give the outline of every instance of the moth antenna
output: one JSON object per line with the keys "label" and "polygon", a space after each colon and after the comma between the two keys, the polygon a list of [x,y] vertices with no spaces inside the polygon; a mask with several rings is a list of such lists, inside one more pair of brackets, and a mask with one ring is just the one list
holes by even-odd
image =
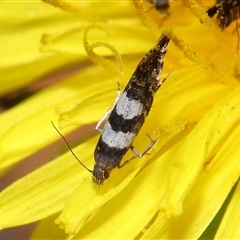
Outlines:
{"label": "moth antenna", "polygon": [[52,124],[55,129],[61,137],[67,146],[69,150],[75,158],[85,169],[91,173],[92,173],[92,170],[91,170],[84,165],[76,155],[73,151],[65,138],[57,128],[54,124],[52,120],[51,122]]}
{"label": "moth antenna", "polygon": [[172,73],[174,71],[174,67],[161,82],[160,86],[163,84]]}

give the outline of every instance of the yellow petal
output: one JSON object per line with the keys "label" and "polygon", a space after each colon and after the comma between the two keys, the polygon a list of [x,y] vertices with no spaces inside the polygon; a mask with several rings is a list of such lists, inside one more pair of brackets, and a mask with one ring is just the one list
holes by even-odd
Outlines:
{"label": "yellow petal", "polygon": [[[202,172],[194,186],[194,187],[190,192],[184,203],[184,211],[182,215],[178,217],[172,218],[166,220],[165,214],[160,211],[157,219],[147,231],[143,239],[156,239],[163,238],[167,239],[171,238],[176,239],[187,239],[198,238],[206,228],[217,213],[227,196],[231,188],[238,179],[239,173],[236,160],[239,152],[233,144],[234,138],[238,137],[240,133],[239,127],[236,132],[237,136],[234,134],[232,139],[226,145],[214,160],[214,163],[211,164],[211,168],[206,170],[205,172]],[[232,235],[226,235],[227,239]],[[226,162],[228,163],[226,168]]]}
{"label": "yellow petal", "polygon": [[182,205],[187,195],[193,186],[202,169],[204,162],[208,161],[210,160],[205,160],[211,158],[215,150],[214,150],[225,135],[230,133],[229,132],[239,117],[239,113],[233,109],[238,109],[238,95],[240,91],[240,87],[232,94],[230,94],[214,107],[199,123],[190,134],[176,160],[174,163],[172,171],[170,175],[168,183],[166,187],[166,192],[160,208],[164,210],[167,215],[178,215],[182,214]]}
{"label": "yellow petal", "polygon": [[[58,212],[63,208],[67,198],[69,198],[73,192],[79,185],[82,181],[86,181],[85,178],[91,179],[88,172],[78,164],[79,163],[68,153],[47,164],[24,177],[15,182],[0,193],[0,214],[5,217],[0,219],[0,229],[21,225],[39,220]],[[92,165],[92,155],[91,150],[97,139],[92,139],[81,145],[79,149],[74,150],[81,160],[87,165]]]}
{"label": "yellow petal", "polygon": [[34,229],[29,239],[34,239],[32,240],[41,239],[68,239],[68,235],[67,235],[54,223],[54,219],[56,219],[57,215],[55,214],[51,216],[43,219],[40,221]]}
{"label": "yellow petal", "polygon": [[215,236],[216,239],[239,239],[240,233],[239,219],[240,215],[239,205],[240,203],[240,188],[238,183],[237,188],[236,188],[229,204],[222,220],[217,232]]}
{"label": "yellow petal", "polygon": [[[183,239],[199,237],[218,211],[223,203],[232,187],[239,177],[238,158],[239,154],[238,141],[240,132],[240,128],[237,123],[237,119],[239,119],[238,105],[240,104],[239,93],[239,87],[234,93],[230,94],[213,108],[199,123],[186,140],[182,151],[174,163],[170,179],[167,183],[165,197],[162,203],[158,218],[144,236],[144,238],[179,238]],[[168,224],[165,223],[166,219],[165,214],[170,215],[176,215],[170,217]],[[199,147],[203,148],[205,156],[200,155]],[[201,132],[206,135],[205,139],[199,137]],[[194,133],[195,138],[192,137]],[[201,161],[207,158],[207,160]]]}
{"label": "yellow petal", "polygon": [[[80,25],[79,24],[76,17],[67,14],[55,8],[52,8],[47,5],[37,1],[30,4],[25,2],[1,2],[1,8],[2,10],[0,16],[4,25],[1,29],[0,49],[3,57],[1,63],[0,74],[1,72],[1,78],[0,82],[1,86],[0,93],[2,94],[14,89],[24,86],[57,68],[61,67],[68,63],[79,61],[80,57],[75,54],[74,55],[58,53],[53,51],[43,52],[42,47],[47,43],[42,41],[44,34],[54,34],[65,31],[70,28],[73,28]],[[81,44],[81,39],[79,39],[78,48],[78,54],[86,56],[84,50],[79,47]],[[6,17],[6,13],[12,14],[12,17],[8,15]]]}
{"label": "yellow petal", "polygon": [[[3,170],[25,157],[33,153],[60,137],[53,128],[50,121],[56,122],[55,108],[58,106],[65,106],[81,99],[79,120],[78,124],[84,124],[98,121],[111,104],[116,94],[116,84],[115,79],[112,78],[112,73],[110,73],[100,67],[88,69],[72,77],[45,90],[5,113],[0,116],[0,122],[2,127],[0,131],[1,139],[1,157],[0,168]],[[97,94],[99,86],[104,86],[103,94],[100,102],[95,100],[100,97]],[[103,76],[103,81],[99,82],[96,81],[96,77],[92,78],[97,75]],[[111,91],[106,92],[110,87]],[[72,129],[68,129],[69,133]]]}

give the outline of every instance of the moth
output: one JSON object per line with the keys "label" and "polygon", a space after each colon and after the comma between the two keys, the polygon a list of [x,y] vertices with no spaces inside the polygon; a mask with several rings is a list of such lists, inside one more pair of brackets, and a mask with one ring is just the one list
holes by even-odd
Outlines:
{"label": "moth", "polygon": [[110,114],[106,123],[102,130],[100,130],[101,135],[94,152],[95,164],[92,172],[93,176],[93,181],[98,185],[102,185],[103,181],[109,177],[112,170],[117,167],[121,167],[121,161],[125,154],[130,149],[134,152],[136,156],[141,157],[146,154],[155,142],[155,140],[151,140],[150,144],[144,152],[140,153],[133,147],[133,143],[147,117],[153,103],[154,95],[163,84],[160,80],[161,73],[163,68],[164,59],[170,39],[166,35],[162,35],[154,48],[149,51],[143,58],[138,65],[135,71],[130,79],[121,96]]}
{"label": "moth", "polygon": [[[77,157],[71,149],[65,139],[53,124],[55,128],[62,137],[65,142],[72,153],[82,166],[92,173],[93,182],[97,185],[101,186],[105,180],[109,178],[111,172],[114,168],[121,167],[131,160],[125,161],[122,165],[121,161],[130,148],[137,157],[142,157],[149,151],[156,141],[151,139],[150,143],[143,153],[141,153],[132,145],[146,119],[153,103],[155,93],[159,90],[166,78],[160,81],[160,78],[164,63],[164,59],[170,40],[164,33],[158,41],[155,47],[149,51],[147,53],[140,62],[125,88],[122,94],[111,111],[107,112],[97,125],[95,129],[102,134],[101,135],[94,151],[94,157],[95,161],[93,170],[88,169]],[[105,120],[107,120],[102,129],[100,127]]]}
{"label": "moth", "polygon": [[216,0],[216,4],[212,7],[208,9],[206,13],[207,13],[209,17],[213,18],[216,15],[217,20],[219,24],[219,27],[223,30],[227,27],[234,21],[239,18],[240,10],[240,0]]}

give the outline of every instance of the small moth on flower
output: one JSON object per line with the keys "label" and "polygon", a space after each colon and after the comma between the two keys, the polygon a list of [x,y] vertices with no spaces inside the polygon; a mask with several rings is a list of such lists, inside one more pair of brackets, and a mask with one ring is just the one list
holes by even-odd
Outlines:
{"label": "small moth on flower", "polygon": [[[121,161],[125,154],[130,149],[134,152],[136,156],[141,157],[149,151],[149,150],[154,144],[156,140],[151,140],[150,144],[143,153],[139,153],[132,145],[134,140],[138,134],[149,112],[153,102],[154,95],[164,82],[160,81],[160,77],[164,63],[164,59],[170,39],[166,35],[162,35],[157,43],[157,45],[146,54],[140,62],[123,92],[120,98],[111,112],[105,125],[101,131],[101,136],[99,140],[94,153],[95,163],[93,171],[93,181],[98,185],[102,185],[103,181],[108,178],[112,169],[123,166],[126,162],[121,165]],[[100,125],[99,123],[95,129],[99,130],[98,126]]]}
{"label": "small moth on flower", "polygon": [[[130,148],[137,157],[143,157],[151,148],[155,144],[156,140],[153,140],[148,136],[152,140],[143,153],[139,153],[133,146],[133,143],[139,132],[151,108],[155,94],[162,85],[166,78],[160,81],[160,78],[164,63],[164,59],[170,40],[164,33],[158,41],[155,47],[148,52],[139,63],[135,71],[130,79],[121,96],[116,98],[114,107],[108,111],[98,123],[95,129],[102,134],[96,146],[94,153],[95,164],[93,170],[88,169],[76,156],[69,146],[67,142],[58,130],[56,129],[62,137],[70,150],[75,157],[88,171],[92,173],[92,177],[95,184],[100,185],[109,177],[112,170],[117,167],[119,168],[123,166],[133,158],[121,164],[121,161]],[[106,120],[107,120],[102,130],[100,125]]]}

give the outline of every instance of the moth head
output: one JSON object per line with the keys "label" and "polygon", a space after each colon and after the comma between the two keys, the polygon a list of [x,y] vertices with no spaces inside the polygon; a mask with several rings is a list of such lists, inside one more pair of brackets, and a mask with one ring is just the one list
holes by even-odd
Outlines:
{"label": "moth head", "polygon": [[103,169],[98,166],[94,166],[92,178],[94,183],[99,186],[103,185],[104,179],[105,181],[108,177],[109,179],[110,173],[107,169]]}

